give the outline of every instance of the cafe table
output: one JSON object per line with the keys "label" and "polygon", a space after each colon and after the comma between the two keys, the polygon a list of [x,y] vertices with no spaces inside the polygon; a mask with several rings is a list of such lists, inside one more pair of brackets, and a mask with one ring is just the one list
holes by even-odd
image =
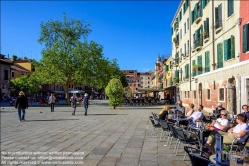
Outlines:
{"label": "cafe table", "polygon": [[[247,161],[242,164],[236,164],[236,161],[233,159],[237,157],[240,158],[240,156],[235,155],[231,155],[233,156],[230,156],[230,160],[228,161],[230,161],[230,165],[228,166],[243,166],[241,165],[245,166],[249,166],[249,162]],[[217,166],[222,166],[224,165],[218,164],[217,165],[215,158],[216,158],[216,154],[214,154],[210,156],[209,157],[210,162],[216,165]]]}

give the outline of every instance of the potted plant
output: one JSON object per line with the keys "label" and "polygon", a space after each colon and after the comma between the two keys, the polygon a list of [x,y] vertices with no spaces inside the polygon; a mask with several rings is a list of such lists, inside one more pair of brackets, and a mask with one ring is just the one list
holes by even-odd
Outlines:
{"label": "potted plant", "polygon": [[179,83],[179,78],[178,77],[174,77],[174,81],[175,85],[177,83]]}
{"label": "potted plant", "polygon": [[207,33],[205,30],[203,30],[202,34],[204,37]]}
{"label": "potted plant", "polygon": [[194,64],[196,65],[193,65],[193,70],[198,70],[199,69],[199,65],[198,64]]}
{"label": "potted plant", "polygon": [[173,38],[173,42],[176,43],[177,41],[177,39],[175,38]]}

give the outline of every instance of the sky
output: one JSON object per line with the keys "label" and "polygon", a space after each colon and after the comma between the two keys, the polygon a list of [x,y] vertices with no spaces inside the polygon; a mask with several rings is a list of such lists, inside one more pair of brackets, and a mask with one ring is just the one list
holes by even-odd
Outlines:
{"label": "sky", "polygon": [[65,12],[68,18],[83,20],[87,23],[91,23],[90,29],[93,30],[88,37],[88,41],[92,40],[103,46],[103,57],[111,59],[116,58],[121,70],[137,70],[140,72],[146,72],[150,70],[154,71],[154,67],[157,57],[162,55],[166,58],[170,56],[172,48],[171,47],[172,39],[170,26],[181,0],[166,1],[143,1],[138,1],[1,1],[1,53],[11,58],[14,54],[22,58],[25,56],[31,59],[35,59],[38,61],[42,58],[41,51],[45,47],[37,42],[40,35],[40,23],[50,20],[63,20],[63,12]]}

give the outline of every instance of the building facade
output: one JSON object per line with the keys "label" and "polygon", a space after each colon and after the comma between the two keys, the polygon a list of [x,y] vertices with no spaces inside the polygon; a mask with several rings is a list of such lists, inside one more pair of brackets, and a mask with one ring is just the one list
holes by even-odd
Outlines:
{"label": "building facade", "polygon": [[219,101],[230,112],[237,112],[240,104],[237,95],[240,93],[239,88],[240,86],[238,81],[242,75],[248,75],[247,71],[243,70],[247,63],[240,64],[245,65],[240,68],[236,66],[240,61],[240,26],[238,23],[240,16],[240,1],[231,0],[229,1],[218,1],[200,0],[198,1],[182,0],[176,13],[171,25],[172,29],[172,52],[173,66],[177,72],[173,79],[179,75],[179,85],[180,97],[185,105],[189,103],[194,103],[195,105],[202,104],[204,107],[205,111],[211,111],[212,106],[216,106]]}
{"label": "building facade", "polygon": [[0,91],[1,97],[5,95],[9,95],[10,93],[9,88],[10,90],[10,86],[11,72],[11,65],[13,65],[13,64],[10,60],[6,59],[2,59],[1,57],[0,62]]}

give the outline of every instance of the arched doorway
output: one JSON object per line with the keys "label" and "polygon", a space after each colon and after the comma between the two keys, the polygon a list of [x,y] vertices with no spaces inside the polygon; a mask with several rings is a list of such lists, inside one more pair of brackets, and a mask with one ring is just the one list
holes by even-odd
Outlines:
{"label": "arched doorway", "polygon": [[202,83],[199,83],[198,93],[199,99],[199,105],[202,105]]}
{"label": "arched doorway", "polygon": [[237,114],[236,107],[237,109],[236,104],[236,81],[234,77],[228,79],[227,90],[227,110],[230,114],[231,113]]}

